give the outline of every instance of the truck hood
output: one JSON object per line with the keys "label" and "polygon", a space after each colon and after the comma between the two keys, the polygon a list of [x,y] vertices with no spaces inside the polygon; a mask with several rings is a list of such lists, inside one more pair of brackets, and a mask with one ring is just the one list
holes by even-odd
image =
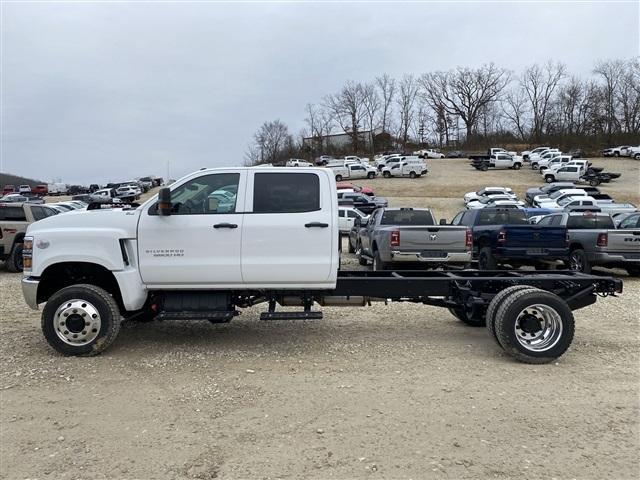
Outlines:
{"label": "truck hood", "polygon": [[117,231],[120,238],[135,238],[138,220],[140,215],[140,210],[104,209],[105,210],[76,211],[58,214],[33,223],[28,227],[27,235],[31,235],[48,232],[57,232],[68,229],[73,230],[101,229],[104,230]]}

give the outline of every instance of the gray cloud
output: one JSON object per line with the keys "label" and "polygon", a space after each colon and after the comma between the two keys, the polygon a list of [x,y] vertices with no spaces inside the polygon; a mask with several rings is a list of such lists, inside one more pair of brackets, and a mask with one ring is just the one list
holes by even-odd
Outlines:
{"label": "gray cloud", "polygon": [[295,131],[302,127],[304,105],[338,89],[347,79],[366,80],[384,72],[397,76],[465,65],[474,66],[491,61],[516,71],[531,63],[552,58],[567,63],[571,73],[587,75],[596,59],[638,56],[638,2],[594,4],[554,3],[349,4],[221,3],[104,3],[4,4],[2,24],[2,171],[35,177],[47,181],[57,177],[69,183],[116,180],[152,173],[164,175],[169,161],[173,178],[203,166],[241,165],[246,144],[263,120],[281,118]]}

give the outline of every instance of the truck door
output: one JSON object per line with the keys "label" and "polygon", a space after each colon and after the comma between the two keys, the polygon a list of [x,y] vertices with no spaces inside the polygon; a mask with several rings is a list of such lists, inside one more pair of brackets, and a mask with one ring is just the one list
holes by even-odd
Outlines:
{"label": "truck door", "polygon": [[367,174],[365,167],[361,165],[350,165],[349,167],[350,173],[349,171],[350,178],[365,178]]}
{"label": "truck door", "polygon": [[170,216],[159,216],[155,203],[146,208],[141,214],[138,226],[138,247],[140,270],[143,281],[151,285],[194,285],[213,286],[242,283],[240,260],[241,237],[243,218],[246,172],[218,172],[189,179],[171,190],[172,212]]}
{"label": "truck door", "polygon": [[338,234],[337,199],[333,197],[329,178],[321,172],[260,172],[250,171],[247,183],[247,206],[242,235],[242,280],[248,284],[317,284],[329,281],[338,264]]}

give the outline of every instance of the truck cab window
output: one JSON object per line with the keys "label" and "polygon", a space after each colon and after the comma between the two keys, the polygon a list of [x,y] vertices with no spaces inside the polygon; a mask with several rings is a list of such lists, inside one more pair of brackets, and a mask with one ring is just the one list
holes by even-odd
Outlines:
{"label": "truck cab window", "polygon": [[[253,213],[297,213],[315,211],[320,210],[320,190],[319,177],[313,173],[256,173],[254,177],[253,208]],[[292,181],[292,175],[296,176],[295,181]],[[357,197],[349,197],[355,200]]]}
{"label": "truck cab window", "polygon": [[240,175],[236,173],[222,173],[202,176],[191,180],[171,191],[172,214],[180,215],[217,214],[234,213],[236,205],[236,196]]}

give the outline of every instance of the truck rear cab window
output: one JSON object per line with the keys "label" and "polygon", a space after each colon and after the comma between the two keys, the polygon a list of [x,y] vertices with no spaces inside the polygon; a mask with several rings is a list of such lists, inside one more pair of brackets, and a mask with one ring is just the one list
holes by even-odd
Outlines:
{"label": "truck rear cab window", "polygon": [[589,215],[583,215],[579,216],[570,216],[567,222],[567,229],[615,229],[613,222],[610,216],[606,216],[600,215],[601,216]]}
{"label": "truck rear cab window", "polygon": [[10,206],[0,205],[0,221],[4,221],[27,222],[24,210],[22,206]]}
{"label": "truck rear cab window", "polygon": [[[253,208],[253,213],[295,213],[308,212],[320,210],[320,184],[318,175],[314,173],[256,173],[254,177]],[[345,195],[343,198],[350,198]]]}
{"label": "truck rear cab window", "polygon": [[515,209],[506,211],[495,211],[483,209],[479,215],[478,225],[525,225],[529,223],[524,212]]}
{"label": "truck rear cab window", "polygon": [[422,210],[385,210],[381,220],[380,225],[414,226],[423,225],[434,225],[435,223],[431,212]]}
{"label": "truck rear cab window", "polygon": [[[187,182],[171,192],[172,214],[177,215],[222,214],[235,213],[236,205],[236,199],[240,177],[239,173],[220,173],[198,177]],[[149,213],[157,212],[154,207]]]}

